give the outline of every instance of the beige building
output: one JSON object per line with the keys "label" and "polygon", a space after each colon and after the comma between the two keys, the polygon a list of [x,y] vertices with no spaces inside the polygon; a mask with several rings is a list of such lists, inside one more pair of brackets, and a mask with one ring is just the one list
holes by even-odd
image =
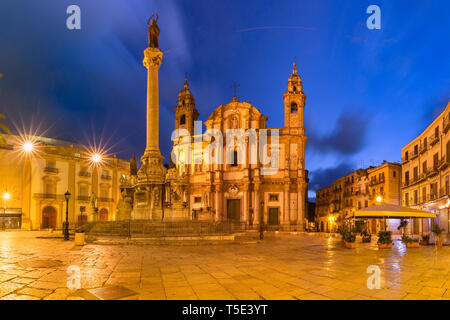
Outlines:
{"label": "beige building", "polygon": [[[330,186],[320,189],[316,191],[316,220],[319,225],[319,231],[326,232],[335,232],[338,226],[344,224],[347,218],[351,218],[358,209],[364,208],[381,202],[398,205],[400,202],[400,190],[401,166],[397,163],[385,162],[379,166],[357,170],[348,175],[338,179]],[[384,227],[383,222],[377,219],[365,221],[367,231],[375,233]]]}
{"label": "beige building", "polygon": [[[436,213],[438,224],[448,232],[450,220],[449,211],[449,179],[450,171],[449,167],[450,159],[450,102],[443,112],[417,137],[402,148],[402,205]],[[415,233],[430,232],[432,224],[431,219],[414,219],[409,223],[408,228],[411,233]]]}
{"label": "beige building", "polygon": [[129,163],[113,157],[100,157],[98,163],[92,161],[92,156],[85,147],[58,140],[46,138],[32,138],[33,142],[25,145],[25,152],[23,139],[17,136],[6,136],[7,145],[0,146],[0,227],[30,229],[55,228],[59,229],[65,220],[66,202],[64,195],[68,190],[71,194],[68,208],[70,224],[86,220],[115,220],[116,206],[120,195],[119,182],[129,174]]}
{"label": "beige building", "polygon": [[[287,83],[287,90],[283,95],[284,105],[280,108],[284,113],[285,119],[283,128],[267,128],[266,123],[268,118],[248,102],[241,102],[235,97],[228,103],[217,107],[205,122],[206,130],[220,132],[223,137],[223,152],[218,156],[211,152],[212,157],[223,157],[223,162],[206,162],[204,154],[208,152],[208,146],[215,138],[207,137],[205,133],[198,135],[194,132],[194,122],[199,115],[195,107],[194,97],[186,81],[183,90],[179,93],[177,105],[174,110],[175,114],[175,129],[185,129],[190,135],[188,141],[176,138],[172,149],[180,160],[172,164],[167,180],[174,176],[181,177],[172,179],[170,185],[166,187],[166,208],[173,207],[173,192],[167,189],[173,188],[176,183],[182,181],[182,195],[175,197],[184,201],[184,217],[188,219],[216,221],[229,221],[240,222],[250,228],[258,227],[262,218],[264,223],[275,229],[303,230],[306,219],[307,172],[305,168],[305,150],[307,139],[304,132],[304,110],[306,97],[302,90],[302,83],[295,64]],[[279,145],[270,145],[274,137],[268,134],[268,156],[278,148],[279,155],[276,161],[276,168],[269,174],[263,174],[265,168],[271,170],[270,165],[262,164],[258,149],[262,129],[279,130]],[[250,135],[245,134],[236,136],[244,143],[230,146],[226,140],[227,129],[249,132],[253,130],[256,138],[255,145],[251,143]],[[258,162],[252,164],[249,159],[258,153]],[[187,161],[188,155],[192,161]],[[176,168],[176,173],[170,172]]]}

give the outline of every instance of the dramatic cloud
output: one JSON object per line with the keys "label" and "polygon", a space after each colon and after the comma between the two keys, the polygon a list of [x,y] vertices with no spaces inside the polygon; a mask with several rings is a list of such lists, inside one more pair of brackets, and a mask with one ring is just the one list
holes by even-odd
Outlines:
{"label": "dramatic cloud", "polygon": [[334,181],[350,173],[356,169],[350,164],[346,163],[342,163],[336,167],[323,169],[318,169],[310,173],[310,182],[308,187],[309,191],[314,191],[321,188],[331,185]]}
{"label": "dramatic cloud", "polygon": [[319,136],[313,131],[309,133],[309,144],[311,149],[322,153],[333,152],[339,153],[345,155],[352,155],[362,150],[365,146],[368,131],[370,123],[369,118],[359,114],[353,113],[343,113],[338,118],[334,128],[331,132],[323,136]]}

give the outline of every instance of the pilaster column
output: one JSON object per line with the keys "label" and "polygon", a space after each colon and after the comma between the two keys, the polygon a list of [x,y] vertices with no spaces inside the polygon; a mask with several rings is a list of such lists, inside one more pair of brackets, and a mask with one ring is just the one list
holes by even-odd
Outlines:
{"label": "pilaster column", "polygon": [[285,185],[284,192],[284,210],[281,223],[284,224],[290,225],[290,189],[289,185]]}

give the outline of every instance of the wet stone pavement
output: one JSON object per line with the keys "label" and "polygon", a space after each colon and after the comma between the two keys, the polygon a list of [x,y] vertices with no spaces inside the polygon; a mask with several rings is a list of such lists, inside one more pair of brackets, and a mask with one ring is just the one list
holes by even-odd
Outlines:
{"label": "wet stone pavement", "polygon": [[[17,231],[13,232],[0,232],[0,299],[220,299],[446,299],[450,299],[450,247],[437,248],[433,246],[407,249],[398,241],[391,250],[378,250],[375,243],[369,244],[359,243],[358,249],[346,249],[339,238],[311,235],[269,236],[261,243],[188,246],[124,245],[87,245],[83,247],[75,247],[72,241],[66,242],[60,239],[37,239],[46,232]],[[381,271],[381,289],[367,289],[367,278],[372,275],[366,272],[370,265],[378,266]],[[81,290],[67,288],[68,266],[79,267],[81,274]]]}

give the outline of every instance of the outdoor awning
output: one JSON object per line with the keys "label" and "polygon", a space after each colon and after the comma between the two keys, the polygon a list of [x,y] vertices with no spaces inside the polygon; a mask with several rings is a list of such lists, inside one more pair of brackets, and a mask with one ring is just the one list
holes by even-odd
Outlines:
{"label": "outdoor awning", "polygon": [[[429,212],[396,205],[388,204],[380,204],[361,209],[356,211],[353,217],[358,218],[388,218],[392,219],[411,218],[436,218],[436,214]],[[350,216],[347,217],[351,218]]]}

